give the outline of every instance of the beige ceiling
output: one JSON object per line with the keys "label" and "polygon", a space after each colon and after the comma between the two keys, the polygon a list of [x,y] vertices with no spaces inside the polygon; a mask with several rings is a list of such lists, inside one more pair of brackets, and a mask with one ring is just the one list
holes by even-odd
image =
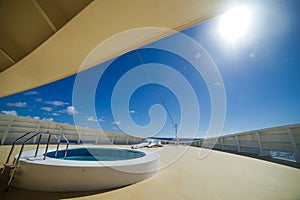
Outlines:
{"label": "beige ceiling", "polygon": [[89,4],[93,0],[0,0],[0,73],[16,63],[30,53],[55,33]]}
{"label": "beige ceiling", "polygon": [[[91,1],[85,0],[0,0],[0,67],[5,71],[0,72],[0,97],[6,96],[37,87],[60,79],[76,73],[82,70],[81,66],[90,67],[149,43],[172,33],[168,30],[179,31],[206,20],[223,12],[235,3],[246,2],[238,0],[116,0],[95,0]],[[92,63],[84,63],[85,59],[100,43],[101,49]],[[112,37],[136,29],[140,30],[134,35],[130,35],[125,39]],[[148,27],[156,27],[165,28],[160,30],[150,29],[144,29]]]}

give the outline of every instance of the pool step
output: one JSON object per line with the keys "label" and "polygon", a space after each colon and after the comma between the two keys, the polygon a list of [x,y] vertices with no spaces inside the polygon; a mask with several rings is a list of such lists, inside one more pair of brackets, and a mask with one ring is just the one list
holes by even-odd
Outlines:
{"label": "pool step", "polygon": [[1,168],[0,183],[0,193],[4,193],[3,192],[8,190],[10,184],[13,178],[15,166],[14,164],[4,164],[4,166],[5,167]]}

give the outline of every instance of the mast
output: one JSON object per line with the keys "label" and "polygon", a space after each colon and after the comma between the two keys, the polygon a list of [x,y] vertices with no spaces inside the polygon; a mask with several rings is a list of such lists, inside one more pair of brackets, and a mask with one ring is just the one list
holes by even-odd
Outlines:
{"label": "mast", "polygon": [[145,70],[150,81],[152,82],[154,89],[156,92],[162,104],[166,111],[168,116],[171,121],[171,122],[175,128],[175,144],[176,146],[179,142],[177,130],[177,123],[175,123],[170,113],[170,112],[167,107],[158,88],[157,87],[154,83],[150,73],[147,68],[147,66],[146,66],[143,58],[138,49],[136,49],[136,51],[138,55],[139,58],[144,66]]}
{"label": "mast", "polygon": [[178,145],[179,143],[178,135],[177,130],[177,123],[174,124],[175,130],[175,145]]}

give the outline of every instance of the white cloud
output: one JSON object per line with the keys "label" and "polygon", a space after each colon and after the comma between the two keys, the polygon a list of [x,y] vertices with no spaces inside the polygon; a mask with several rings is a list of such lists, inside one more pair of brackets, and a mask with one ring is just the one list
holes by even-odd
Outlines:
{"label": "white cloud", "polygon": [[45,117],[41,119],[39,116],[29,117],[31,116],[26,116],[27,118],[31,118],[37,120],[49,121],[53,121],[54,119],[50,117],[51,118],[45,118]]}
{"label": "white cloud", "polygon": [[100,120],[98,121],[104,123],[106,121],[102,118],[97,119]]}
{"label": "white cloud", "polygon": [[53,121],[53,118],[44,118],[41,120],[48,121]]}
{"label": "white cloud", "polygon": [[74,106],[68,106],[66,110],[63,110],[63,112],[65,112],[69,115],[79,114],[77,113],[79,113]]}
{"label": "white cloud", "polygon": [[60,114],[56,113],[52,113],[52,116],[60,116]]}
{"label": "white cloud", "polygon": [[4,110],[0,112],[6,115],[14,116],[18,116],[18,114],[15,110],[7,111]]}
{"label": "white cloud", "polygon": [[54,109],[50,107],[42,107],[39,109],[44,110],[50,112]]}
{"label": "white cloud", "polygon": [[131,112],[133,114],[137,112],[134,110],[130,110],[130,114]]}
{"label": "white cloud", "polygon": [[9,103],[5,104],[8,106],[19,107],[27,107],[27,103],[25,102],[18,102],[14,103]]}
{"label": "white cloud", "polygon": [[41,93],[38,92],[33,90],[31,91],[25,92],[24,95],[36,95]]}
{"label": "white cloud", "polygon": [[50,104],[56,106],[62,106],[70,104],[65,102],[59,101],[45,101],[46,104]]}
{"label": "white cloud", "polygon": [[116,121],[112,122],[112,124],[118,125],[121,124],[121,121]]}
{"label": "white cloud", "polygon": [[88,116],[87,119],[88,121],[93,122],[97,122],[98,120],[93,116]]}
{"label": "white cloud", "polygon": [[42,98],[35,98],[35,101],[38,102],[42,102]]}

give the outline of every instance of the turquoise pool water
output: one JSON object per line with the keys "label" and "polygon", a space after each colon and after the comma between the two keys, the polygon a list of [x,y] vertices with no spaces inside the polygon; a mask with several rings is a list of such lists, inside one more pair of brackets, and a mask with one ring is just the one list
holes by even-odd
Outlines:
{"label": "turquoise pool water", "polygon": [[[108,148],[73,148],[75,149],[70,149],[68,150],[66,160],[87,161],[112,161],[123,160],[134,159],[142,157],[146,155],[145,153],[140,151],[128,149]],[[54,151],[47,153],[47,157],[49,157],[59,159],[64,159],[65,151],[66,150],[59,150],[56,156],[56,152]]]}

